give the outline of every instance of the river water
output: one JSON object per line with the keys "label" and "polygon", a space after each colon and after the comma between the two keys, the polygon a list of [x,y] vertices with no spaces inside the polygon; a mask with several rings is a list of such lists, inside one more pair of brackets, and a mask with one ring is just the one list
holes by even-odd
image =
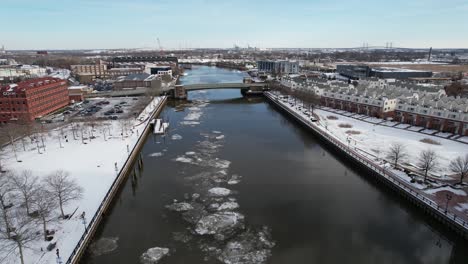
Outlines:
{"label": "river water", "polygon": [[[170,122],[170,131],[165,137],[149,135],[142,151],[145,168],[134,176],[129,177],[97,234],[95,242],[89,249],[82,263],[140,263],[142,254],[151,247],[169,248],[169,253],[157,263],[401,263],[466,263],[468,246],[465,242],[383,187],[369,181],[364,172],[357,169],[324,146],[306,130],[271,106],[261,98],[243,98],[238,90],[210,90],[190,92],[188,102],[171,102],[160,116]],[[188,75],[182,78],[182,83],[202,83],[241,82],[245,73],[212,67],[200,66],[187,71]]]}

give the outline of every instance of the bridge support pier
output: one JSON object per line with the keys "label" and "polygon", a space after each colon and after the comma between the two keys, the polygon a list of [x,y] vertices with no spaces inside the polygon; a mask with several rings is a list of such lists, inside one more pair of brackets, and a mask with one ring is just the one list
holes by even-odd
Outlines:
{"label": "bridge support pier", "polygon": [[187,92],[184,86],[182,85],[176,85],[174,89],[174,98],[177,99],[186,99],[187,97]]}

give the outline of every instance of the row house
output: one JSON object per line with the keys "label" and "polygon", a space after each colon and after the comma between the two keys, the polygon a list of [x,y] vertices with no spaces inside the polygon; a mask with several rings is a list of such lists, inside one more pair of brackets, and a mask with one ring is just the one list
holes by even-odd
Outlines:
{"label": "row house", "polygon": [[427,95],[421,98],[416,97],[408,98],[400,98],[396,109],[395,110],[395,121],[416,126],[420,126],[429,129],[450,133],[468,136],[468,101],[463,98],[457,98],[444,96],[440,97],[431,95]]}
{"label": "row house", "polygon": [[464,98],[456,98],[447,96],[442,86],[438,85],[419,85],[409,82],[374,79],[361,80],[357,87],[340,82],[321,79],[289,78],[283,78],[281,83],[292,89],[301,89],[312,90],[321,97],[321,105],[332,108],[384,119],[393,119],[394,121],[460,135],[468,135],[468,100]]}
{"label": "row house", "polygon": [[331,89],[331,90],[323,92],[321,96],[321,105],[328,107],[364,115],[367,115],[372,117],[385,118],[393,117],[393,113],[397,102],[396,98],[393,94],[387,95],[374,91],[354,89]]}

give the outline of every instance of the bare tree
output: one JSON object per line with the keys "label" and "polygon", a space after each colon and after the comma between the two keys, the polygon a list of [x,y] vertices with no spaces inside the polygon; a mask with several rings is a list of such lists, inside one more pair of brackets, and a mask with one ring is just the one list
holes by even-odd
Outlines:
{"label": "bare tree", "polygon": [[6,155],[6,153],[4,151],[3,146],[0,145],[0,174],[5,172],[3,165],[3,160]]}
{"label": "bare tree", "polygon": [[57,208],[58,205],[53,193],[51,191],[47,190],[46,186],[42,185],[37,189],[41,190],[35,194],[35,199],[33,200],[33,204],[37,210],[37,214],[43,229],[44,240],[47,240],[48,232],[47,227],[48,223],[55,221],[56,219],[53,215],[53,211]]}
{"label": "bare tree", "polygon": [[407,154],[405,146],[401,143],[399,142],[395,142],[391,144],[386,156],[389,159],[393,162],[395,169],[398,165],[398,162],[407,157]]}
{"label": "bare tree", "polygon": [[27,215],[25,211],[18,209],[14,210],[12,219],[14,219],[13,227],[9,230],[0,229],[0,240],[2,243],[2,249],[14,252],[18,251],[18,255],[20,259],[20,263],[23,264],[25,263],[24,258],[24,249],[29,247],[31,242],[35,241],[40,237],[40,233],[37,230],[36,223],[34,223],[33,219]]}
{"label": "bare tree", "polygon": [[5,174],[7,175],[0,175],[0,206],[2,225],[0,229],[1,230],[5,230],[6,234],[8,238],[10,237],[9,232],[10,229],[11,231],[11,220],[9,214],[9,210],[12,206],[11,201],[13,197],[13,187],[11,183],[11,179],[9,174]]}
{"label": "bare tree", "polygon": [[83,189],[78,185],[74,179],[70,179],[69,173],[63,170],[57,170],[52,174],[48,176],[45,180],[47,186],[52,193],[59,205],[62,217],[65,218],[65,214],[63,208],[63,206],[70,202],[70,201],[77,200],[82,198]]}
{"label": "bare tree", "polygon": [[71,128],[74,140],[77,140],[77,133],[78,125],[76,123],[72,123],[71,126]]}
{"label": "bare tree", "polygon": [[462,184],[465,176],[468,175],[468,154],[466,154],[465,157],[459,156],[456,159],[451,161],[449,165],[449,168],[451,171],[460,175],[460,184]]}
{"label": "bare tree", "polygon": [[124,139],[124,135],[128,135],[128,130],[129,130],[131,126],[131,122],[130,119],[124,118],[126,119],[120,119],[119,121],[119,125],[121,129],[121,130],[122,139]]}
{"label": "bare tree", "polygon": [[16,160],[19,162],[17,151],[16,140],[17,138],[21,137],[21,130],[19,126],[15,124],[11,123],[4,125],[1,130],[2,136],[3,138],[7,138],[9,142],[14,155]]}
{"label": "bare tree", "polygon": [[31,213],[31,205],[33,201],[36,191],[37,193],[38,181],[38,177],[33,175],[32,171],[28,170],[24,170],[19,174],[11,174],[11,181],[13,189],[18,192],[23,202],[26,209],[26,212],[29,216]]}
{"label": "bare tree", "polygon": [[432,171],[437,168],[438,164],[438,156],[434,150],[430,149],[421,152],[417,162],[418,167],[420,167],[424,172],[424,180],[426,183],[427,176],[430,171]]}

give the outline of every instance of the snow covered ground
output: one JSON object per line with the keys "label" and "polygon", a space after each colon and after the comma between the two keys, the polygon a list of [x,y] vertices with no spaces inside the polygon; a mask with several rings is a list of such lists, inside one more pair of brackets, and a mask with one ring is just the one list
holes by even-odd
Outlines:
{"label": "snow covered ground", "polygon": [[[65,207],[65,213],[70,214],[76,210],[76,212],[70,220],[61,220],[51,228],[57,230],[52,242],[56,242],[64,264],[84,233],[84,225],[79,216],[85,211],[88,225],[116,177],[129,156],[129,152],[133,149],[145,127],[149,122],[149,116],[163,101],[162,96],[154,99],[136,119],[132,119],[126,123],[120,120],[104,121],[95,126],[92,132],[91,127],[81,123],[84,128],[84,141],[80,138],[74,139],[71,126],[63,127],[63,136],[60,128],[44,134],[45,144],[45,151],[41,150],[42,154],[39,154],[35,144],[28,142],[25,152],[20,142],[16,144],[18,158],[22,162],[17,162],[13,154],[12,146],[5,147],[2,154],[4,169],[19,172],[26,170],[31,170],[33,174],[39,177],[44,177],[59,169],[69,172],[71,177],[76,180],[79,185],[84,188],[83,198],[78,201],[74,201]],[[57,263],[55,250],[49,252],[45,249],[49,243],[41,240],[32,243],[25,252],[25,263],[46,264]],[[19,258],[14,253],[7,256],[0,256],[0,263],[19,263]],[[96,137],[90,140],[91,133]],[[59,138],[61,138],[61,148]]]}
{"label": "snow covered ground", "polygon": [[[322,121],[327,124],[329,132],[335,135],[345,142],[350,137],[352,145],[367,152],[372,153],[377,157],[383,158],[390,145],[395,142],[403,143],[409,155],[408,162],[415,163],[419,154],[424,150],[429,149],[434,149],[439,156],[439,167],[437,172],[441,174],[452,174],[448,169],[449,162],[455,157],[464,155],[468,153],[468,146],[465,144],[437,137],[427,134],[422,134],[391,127],[376,125],[340,115],[334,114],[318,109],[313,112],[319,115]],[[423,138],[428,138],[440,143],[440,145],[433,145],[420,142]],[[348,128],[342,128],[338,126],[341,124],[348,124],[353,127]],[[334,120],[326,118],[329,116],[334,116],[338,119]],[[350,131],[355,131],[360,134],[346,134]]]}

